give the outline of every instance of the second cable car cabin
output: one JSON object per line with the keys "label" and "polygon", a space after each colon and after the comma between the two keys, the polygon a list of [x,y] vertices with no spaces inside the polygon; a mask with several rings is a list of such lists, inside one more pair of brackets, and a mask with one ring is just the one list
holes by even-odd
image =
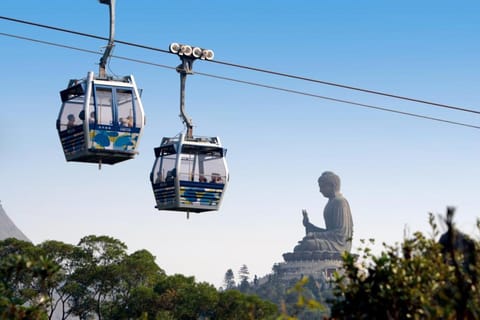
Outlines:
{"label": "second cable car cabin", "polygon": [[107,164],[113,164],[133,158],[137,153],[136,149],[143,130],[145,120],[143,108],[133,76],[128,76],[121,79],[115,79],[95,78],[94,73],[90,71],[86,78],[81,80],[71,80],[67,89],[60,92],[62,102],[62,106],[56,124],[65,156],[67,161]]}
{"label": "second cable car cabin", "polygon": [[160,147],[155,148],[156,159],[150,177],[156,202],[156,208],[160,210],[183,211],[187,212],[187,217],[190,212],[198,213],[208,211],[214,211],[219,209],[221,204],[223,195],[229,179],[228,171],[225,159],[226,151],[221,145],[220,140],[216,137],[190,137],[181,134],[173,138],[163,137]]}

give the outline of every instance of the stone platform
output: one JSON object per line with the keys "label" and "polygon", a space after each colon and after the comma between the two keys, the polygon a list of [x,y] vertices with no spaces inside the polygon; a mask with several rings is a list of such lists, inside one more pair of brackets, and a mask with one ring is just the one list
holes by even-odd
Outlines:
{"label": "stone platform", "polygon": [[336,260],[342,260],[341,252],[335,251],[330,252],[328,251],[301,251],[299,252],[293,252],[283,253],[283,257],[286,262],[293,261],[310,261],[315,260],[313,261]]}
{"label": "stone platform", "polygon": [[342,260],[340,259],[307,260],[290,260],[285,259],[286,262],[275,264],[275,270],[279,276],[285,280],[295,279],[299,279],[303,276],[310,276],[316,279],[322,279],[326,281],[330,280],[334,272],[341,270],[342,266]]}

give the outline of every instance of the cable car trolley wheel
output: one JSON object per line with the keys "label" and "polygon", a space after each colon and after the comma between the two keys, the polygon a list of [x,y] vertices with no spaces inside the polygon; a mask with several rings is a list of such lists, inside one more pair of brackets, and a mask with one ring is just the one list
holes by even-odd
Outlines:
{"label": "cable car trolley wheel", "polygon": [[156,158],[150,176],[152,186],[158,210],[182,211],[187,212],[187,217],[190,212],[198,213],[219,210],[229,179],[229,175],[225,158],[227,150],[222,147],[218,137],[196,137],[188,138],[183,134],[170,138],[164,136],[160,146],[154,149]]}
{"label": "cable car trolley wheel", "polygon": [[89,72],[85,79],[77,80],[70,80],[68,87],[60,92],[62,104],[56,125],[65,156],[67,161],[106,164],[113,164],[134,158],[137,153],[138,144],[145,124],[144,112],[138,89],[132,75],[118,79],[108,78],[96,78],[93,72]]}

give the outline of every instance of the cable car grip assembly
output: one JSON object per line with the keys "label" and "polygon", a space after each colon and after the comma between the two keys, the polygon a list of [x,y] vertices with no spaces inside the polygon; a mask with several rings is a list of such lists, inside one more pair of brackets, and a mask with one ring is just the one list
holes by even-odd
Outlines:
{"label": "cable car grip assembly", "polygon": [[170,43],[169,50],[170,52],[178,55],[183,63],[176,67],[176,71],[180,74],[180,116],[182,117],[183,121],[187,128],[186,139],[193,139],[193,123],[191,118],[189,118],[185,111],[185,87],[187,75],[193,74],[192,67],[193,69],[193,64],[196,59],[207,60],[213,60],[214,56],[214,52],[209,49],[203,49],[199,47],[193,47],[189,45],[174,43]]}

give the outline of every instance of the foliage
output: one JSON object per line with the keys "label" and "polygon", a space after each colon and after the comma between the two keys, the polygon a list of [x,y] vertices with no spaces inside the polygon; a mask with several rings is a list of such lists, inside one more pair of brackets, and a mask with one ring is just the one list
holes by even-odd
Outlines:
{"label": "foliage", "polygon": [[246,291],[249,286],[249,278],[250,274],[248,268],[244,263],[240,268],[239,273],[238,271],[239,277],[239,282],[240,290],[242,291]]}
{"label": "foliage", "polygon": [[224,286],[225,290],[229,290],[235,288],[236,283],[235,282],[235,278],[232,269],[228,269],[225,274],[224,279]]}
{"label": "foliage", "polygon": [[69,302],[75,289],[76,284],[70,281],[72,275],[78,269],[78,261],[80,261],[83,254],[82,250],[76,246],[53,240],[48,240],[37,246],[40,253],[50,259],[59,266],[59,272],[56,272],[54,276],[51,277],[48,285],[47,292],[49,299],[52,303],[48,306],[48,314],[50,319],[54,318],[55,310],[63,310],[62,319],[66,319],[72,312],[69,306]]}
{"label": "foliage", "polygon": [[358,254],[343,254],[343,268],[336,273],[331,283],[327,283],[327,287],[333,288],[333,294],[328,298],[329,290],[323,290],[325,284],[315,279],[304,277],[294,283],[288,281],[280,274],[279,269],[274,266],[272,274],[268,276],[268,280],[255,287],[254,293],[279,305],[282,313],[279,319],[285,320],[302,319],[474,319],[480,319],[480,294],[478,290],[478,278],[480,270],[480,262],[478,258],[480,251],[480,244],[456,229],[453,224],[453,209],[449,207],[445,221],[448,229],[439,239],[439,230],[431,213],[429,221],[433,231],[429,237],[417,231],[410,237],[404,239],[402,243],[391,246],[383,243],[384,250],[378,255],[374,255],[370,247],[375,240],[361,241],[363,245]]}
{"label": "foliage", "polygon": [[[168,276],[155,262],[155,256],[143,249],[128,255],[125,243],[107,236],[86,236],[75,246],[56,241],[47,241],[37,246],[30,243],[14,239],[0,240],[0,319],[31,319],[40,320],[56,318],[66,319],[73,314],[81,318],[116,319],[178,319],[182,320],[199,319],[320,319],[329,315],[323,304],[326,300],[324,283],[310,277],[285,282],[277,271],[265,278],[250,283],[248,268],[243,264],[239,272],[240,283],[235,287],[233,271],[229,269],[225,275],[225,291],[217,291],[212,285],[181,275]],[[332,283],[334,296],[329,300],[332,319],[479,319],[480,297],[477,280],[480,271],[479,244],[453,228],[453,210],[449,209],[446,220],[448,230],[438,241],[439,231],[432,214],[429,221],[434,232],[428,237],[418,231],[395,246],[383,244],[384,250],[377,256],[369,249],[374,240],[362,241],[363,245],[358,254],[344,254],[342,271],[336,274]]]}
{"label": "foliage", "polygon": [[311,292],[307,292],[308,288],[307,286],[309,283],[313,283],[313,279],[308,277],[304,276],[301,280],[297,282],[293,288],[288,291],[291,292],[295,292],[298,296],[295,306],[296,308],[301,309],[313,310],[324,311],[325,307],[318,301],[313,298]]}
{"label": "foliage", "polygon": [[255,295],[261,299],[269,301],[273,303],[281,314],[281,319],[321,319],[328,315],[328,311],[324,306],[325,296],[329,293],[331,296],[331,289],[327,292],[325,288],[325,283],[311,277],[302,277],[299,279],[291,278],[293,279],[284,278],[279,271],[278,266],[273,266],[273,273],[260,280],[257,278],[247,285],[243,285],[239,284],[235,289],[243,293]]}
{"label": "foliage", "polygon": [[72,296],[71,302],[73,314],[82,317],[87,317],[95,314],[98,319],[112,318],[118,308],[118,304],[121,300],[122,291],[120,290],[122,277],[121,270],[121,264],[127,255],[127,248],[125,244],[118,240],[107,236],[95,236],[91,235],[81,239],[78,246],[83,252],[77,261],[78,266],[74,273],[69,277],[69,282],[73,283],[70,293]]}
{"label": "foliage", "polygon": [[146,250],[140,250],[128,255],[126,244],[112,237],[91,235],[81,239],[78,245],[71,245],[56,241],[46,241],[36,246],[30,243],[14,239],[8,239],[0,242],[0,319],[65,319],[74,316],[84,319],[124,319],[161,320],[176,319],[184,320],[197,319],[273,319],[278,314],[276,306],[255,296],[244,294],[237,291],[219,292],[210,284],[203,282],[196,282],[194,277],[179,275],[168,276],[155,262],[155,257]]}
{"label": "foliage", "polygon": [[[457,263],[465,260],[462,250],[445,251],[443,246],[436,239],[439,234],[437,226],[434,221],[433,215],[429,215],[433,233],[430,238],[417,231],[411,238],[405,239],[402,243],[391,246],[384,244],[384,249],[377,257],[373,254],[367,245],[360,250],[361,254],[357,256],[350,254],[344,254],[344,272],[336,276],[335,282],[336,286],[335,293],[337,299],[333,301],[332,317],[339,319],[478,319],[480,307],[480,296],[477,285],[476,274],[480,269],[479,261],[473,260],[466,264]],[[454,229],[450,218],[446,217],[450,233],[458,232]],[[478,255],[478,242],[474,249]]]}
{"label": "foliage", "polygon": [[277,307],[274,303],[263,300],[255,295],[246,295],[237,290],[229,290],[219,293],[219,299],[217,311],[215,315],[212,319],[236,319],[240,320],[263,319],[274,319],[278,313]]}
{"label": "foliage", "polygon": [[156,285],[155,290],[159,297],[159,303],[162,309],[169,311],[173,315],[175,319],[196,319],[202,316],[206,316],[212,314],[216,306],[218,298],[217,291],[213,286],[206,283],[196,283],[194,277],[187,277],[178,274],[172,276],[166,277]]}
{"label": "foliage", "polygon": [[11,238],[0,242],[0,319],[13,319],[17,320],[24,319],[42,320],[47,318],[46,308],[50,301],[47,294],[49,284],[54,277],[58,270],[58,266],[50,260],[36,253],[32,244],[27,242]]}
{"label": "foliage", "polygon": [[[107,236],[86,236],[75,246],[56,241],[47,241],[37,246],[30,243],[14,239],[0,240],[0,319],[66,319],[72,315],[85,319],[94,317],[100,319],[142,319],[146,320],[169,319],[191,320],[198,319],[246,319],[320,319],[329,316],[323,304],[327,299],[324,282],[311,278],[284,280],[279,273],[280,268],[274,268],[274,274],[250,283],[248,268],[243,264],[239,272],[240,283],[235,287],[233,271],[229,269],[225,275],[225,291],[217,291],[212,285],[181,275],[168,276],[155,262],[155,256],[143,249],[128,255],[125,243]],[[449,209],[446,220],[448,230],[438,241],[439,231],[431,214],[430,221],[433,231],[430,237],[418,232],[394,245],[383,245],[384,249],[378,256],[369,249],[374,240],[362,241],[363,245],[358,254],[344,254],[343,259],[343,270],[335,275],[332,285],[334,294],[329,299],[332,319],[480,319],[480,297],[477,280],[480,271],[479,244],[453,227],[453,210]]]}

